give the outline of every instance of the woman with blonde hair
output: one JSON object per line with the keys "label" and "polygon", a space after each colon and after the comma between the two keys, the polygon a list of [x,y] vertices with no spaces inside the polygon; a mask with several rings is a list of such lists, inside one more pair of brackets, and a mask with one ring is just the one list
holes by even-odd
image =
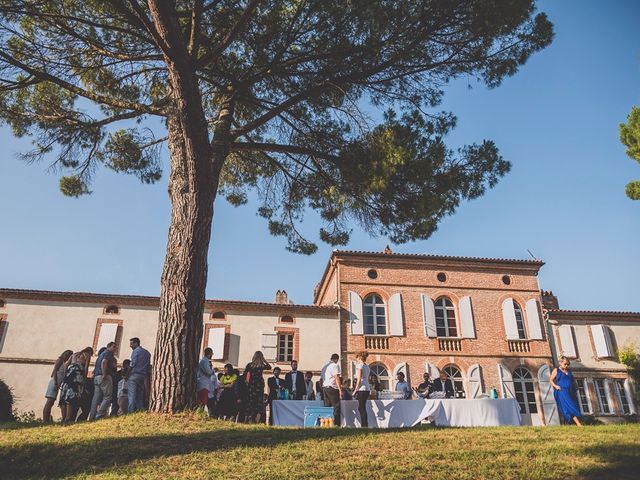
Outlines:
{"label": "woman with blonde hair", "polygon": [[579,419],[581,413],[577,403],[577,398],[574,381],[573,373],[569,370],[570,362],[565,356],[561,356],[559,360],[559,367],[554,369],[550,377],[550,382],[554,390],[554,396],[566,424],[574,423],[579,426],[582,425]]}
{"label": "woman with blonde hair", "polygon": [[368,428],[368,418],[366,406],[366,403],[369,398],[371,388],[368,381],[370,373],[370,369],[366,362],[369,355],[367,351],[361,351],[356,354],[356,372],[354,388],[353,390],[355,399],[358,401],[358,407],[360,418],[361,428]]}
{"label": "woman with blonde hair", "polygon": [[244,375],[247,386],[247,403],[245,408],[246,422],[253,423],[253,422],[260,423],[264,406],[264,390],[265,384],[262,371],[271,369],[271,365],[266,361],[261,351],[256,351],[253,356],[252,360],[245,368]]}
{"label": "woman with blonde hair", "polygon": [[72,356],[73,352],[72,350],[65,350],[57,359],[54,365],[48,385],[45,395],[46,401],[43,411],[43,422],[51,422],[53,419],[51,415],[51,410],[58,396],[59,391],[65,376],[66,370],[66,361]]}

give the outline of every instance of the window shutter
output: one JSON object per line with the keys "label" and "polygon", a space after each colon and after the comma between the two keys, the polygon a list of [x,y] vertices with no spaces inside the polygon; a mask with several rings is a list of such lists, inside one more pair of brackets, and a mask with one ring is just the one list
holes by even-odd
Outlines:
{"label": "window shutter", "polygon": [[437,337],[437,333],[435,315],[435,308],[434,303],[430,296],[423,294],[421,295],[422,301],[423,319],[424,321],[425,335],[429,337],[433,338]]}
{"label": "window shutter", "polygon": [[512,298],[507,298],[502,304],[502,310],[504,326],[505,326],[506,338],[510,340],[515,340],[519,339],[514,307]]}
{"label": "window shutter", "polygon": [[109,342],[115,342],[116,340],[118,329],[118,323],[103,323],[99,325],[99,333],[97,342],[96,346],[97,348],[96,352],[101,348],[106,346]]}
{"label": "window shutter", "polygon": [[596,352],[596,356],[600,358],[607,358],[613,356],[613,352],[611,346],[611,341],[608,328],[606,325],[598,324],[590,326],[592,335],[594,342]]}
{"label": "window shutter", "polygon": [[544,414],[545,425],[560,425],[559,415],[556,402],[553,393],[553,389],[550,380],[550,369],[548,365],[542,365],[538,371],[538,384],[540,392],[540,397],[542,405],[542,409]]}
{"label": "window shutter", "polygon": [[207,346],[213,350],[213,360],[223,360],[226,358],[224,346],[225,346],[225,328],[223,327],[221,328],[210,328],[208,331]]}
{"label": "window shutter", "polygon": [[274,332],[263,332],[261,335],[262,350],[266,360],[271,362],[276,361],[277,357],[278,334]]}
{"label": "window shutter", "polygon": [[461,333],[463,338],[476,338],[473,314],[471,300],[470,296],[464,296],[460,301],[459,307],[460,313],[461,329]]}
{"label": "window shutter", "polygon": [[363,309],[362,300],[360,296],[355,292],[349,290],[349,318],[351,326],[351,333],[354,335],[363,335]]}
{"label": "window shutter", "polygon": [[480,397],[483,393],[482,381],[481,372],[481,368],[479,364],[474,364],[469,368],[468,373],[468,382],[469,386],[468,390],[470,394],[468,398],[476,398]]}
{"label": "window shutter", "polygon": [[432,381],[439,377],[440,373],[440,371],[436,365],[432,363],[426,362],[425,366],[426,368],[426,372],[430,374],[430,377],[431,381]]}
{"label": "window shutter", "polygon": [[390,328],[390,336],[404,336],[404,327],[403,316],[402,299],[400,294],[396,293],[390,297],[389,302]]}
{"label": "window shutter", "polygon": [[511,372],[502,364],[497,364],[498,372],[498,376],[500,383],[501,392],[503,398],[516,398],[514,392],[514,386]]}
{"label": "window shutter", "polygon": [[525,307],[527,319],[528,333],[529,339],[539,340],[543,339],[540,315],[539,314],[538,303],[536,299],[531,299],[526,302],[526,307]]}
{"label": "window shutter", "polygon": [[352,383],[351,387],[354,387],[353,382],[355,382],[356,374],[356,363],[355,361],[351,361],[350,363],[351,377]]}
{"label": "window shutter", "polygon": [[[631,414],[635,414],[637,413],[634,402],[634,397],[632,389],[632,386],[628,378],[624,380],[624,390],[626,394],[626,397],[629,404],[630,412]],[[638,388],[638,386],[635,387]]]}
{"label": "window shutter", "polygon": [[577,358],[576,349],[573,334],[573,329],[571,325],[562,325],[558,328],[561,346],[561,351],[563,355],[569,358]]}

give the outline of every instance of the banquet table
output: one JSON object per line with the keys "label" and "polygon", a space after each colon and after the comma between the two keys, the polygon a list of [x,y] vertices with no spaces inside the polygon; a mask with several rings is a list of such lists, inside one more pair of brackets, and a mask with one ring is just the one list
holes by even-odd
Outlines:
{"label": "banquet table", "polygon": [[[462,427],[520,425],[521,420],[519,405],[515,399],[420,399],[416,400],[375,400],[366,402],[369,420],[369,427],[382,428],[412,427],[418,424],[424,419],[429,419],[438,426]],[[305,406],[323,406],[322,401],[273,400],[273,411],[274,425],[303,427]],[[359,428],[360,424],[357,400],[341,401],[342,426]]]}

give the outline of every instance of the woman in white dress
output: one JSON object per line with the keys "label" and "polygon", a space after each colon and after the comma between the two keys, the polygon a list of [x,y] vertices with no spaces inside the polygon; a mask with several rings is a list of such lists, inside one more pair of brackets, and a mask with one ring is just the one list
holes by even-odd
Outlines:
{"label": "woman in white dress", "polygon": [[370,369],[366,362],[369,355],[367,351],[362,351],[356,354],[356,372],[354,390],[353,388],[355,398],[358,402],[358,407],[360,418],[361,427],[366,428],[368,427],[368,419],[366,407],[366,403],[369,398],[371,388],[368,381],[370,373]]}

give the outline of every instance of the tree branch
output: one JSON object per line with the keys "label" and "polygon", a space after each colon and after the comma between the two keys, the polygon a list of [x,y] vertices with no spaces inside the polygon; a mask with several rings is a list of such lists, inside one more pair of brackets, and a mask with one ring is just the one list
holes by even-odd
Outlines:
{"label": "tree branch", "polygon": [[307,148],[290,145],[258,142],[234,142],[230,144],[230,149],[233,151],[246,151],[269,152],[273,152],[293,154],[307,155],[328,160],[334,161],[338,159],[338,157]]}

